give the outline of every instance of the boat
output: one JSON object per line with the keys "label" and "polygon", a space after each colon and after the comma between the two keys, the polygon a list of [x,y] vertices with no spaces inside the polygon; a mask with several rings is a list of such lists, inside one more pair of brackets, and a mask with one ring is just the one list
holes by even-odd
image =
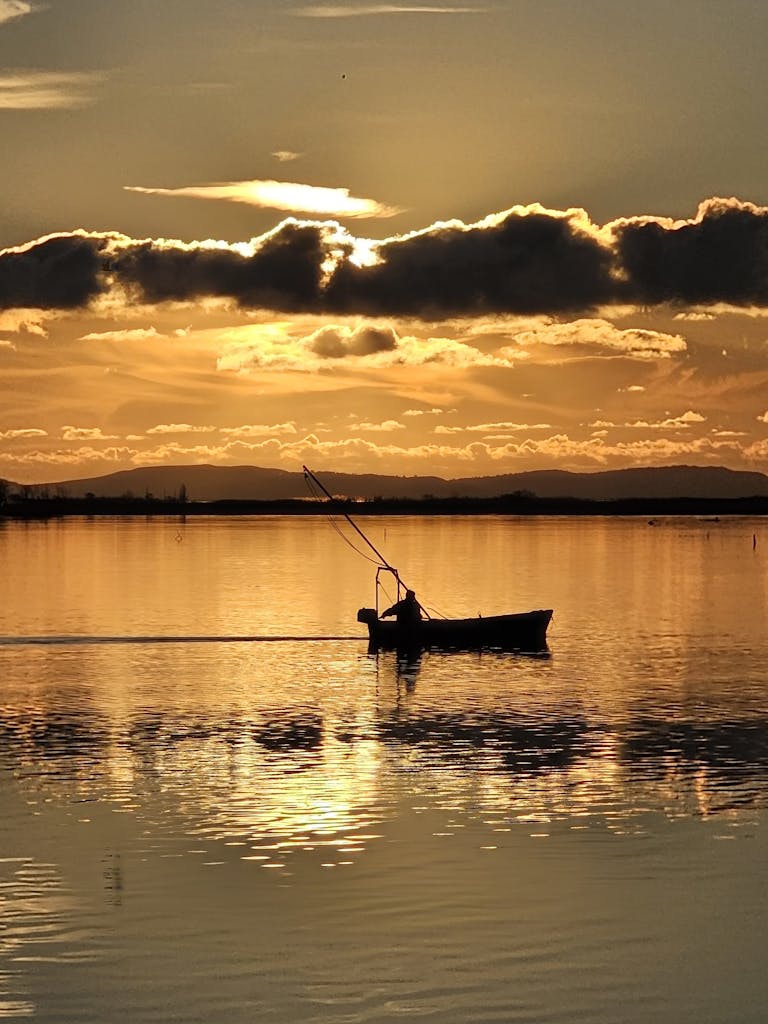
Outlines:
{"label": "boat", "polygon": [[357,621],[367,624],[371,649],[419,649],[470,650],[495,649],[511,651],[539,652],[547,649],[546,633],[554,612],[550,609],[507,614],[456,619],[446,618],[429,618],[405,629],[396,622],[381,620],[375,608],[361,608],[357,614]]}
{"label": "boat", "polygon": [[[407,588],[397,569],[391,565],[344,509],[339,512],[376,557],[376,608],[359,608],[356,620],[368,626],[369,648],[372,652],[384,648],[412,651],[428,648],[450,650],[472,650],[493,649],[533,653],[547,651],[546,633],[553,614],[553,609],[542,609],[508,614],[462,618],[431,617],[425,608],[416,600],[414,592]],[[416,619],[409,622],[386,621],[379,615],[378,604],[381,573],[391,574],[396,586],[398,603],[405,592],[417,608]],[[303,465],[304,477],[313,495],[317,497],[314,484],[333,505],[337,501],[312,471]],[[386,614],[394,614],[395,605]]]}

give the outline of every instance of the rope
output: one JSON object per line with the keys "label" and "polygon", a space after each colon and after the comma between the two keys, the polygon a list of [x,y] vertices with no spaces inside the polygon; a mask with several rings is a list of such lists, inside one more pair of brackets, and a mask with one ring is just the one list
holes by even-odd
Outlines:
{"label": "rope", "polygon": [[449,617],[432,606],[422,605],[425,609],[434,613],[438,618],[446,619]]}
{"label": "rope", "polygon": [[384,585],[379,582],[378,587],[384,594],[388,601],[390,605],[394,604],[394,600],[392,596]]}
{"label": "rope", "polygon": [[[373,558],[354,544],[342,531],[332,513],[328,512],[325,517],[341,539],[355,552],[380,569],[384,569],[395,573],[398,585],[398,594],[401,581],[395,569],[385,561],[383,557],[353,522],[346,513],[341,513],[354,527],[361,535],[378,556],[378,558]],[[333,500],[328,491],[317,480],[320,490],[315,484],[310,471],[304,466],[304,479],[311,494],[315,500],[321,500],[320,489],[325,497]],[[433,611],[440,618],[448,618],[444,614],[431,607],[420,603],[422,609],[426,612],[427,618],[431,617],[429,612]],[[377,573],[377,588],[381,589],[391,602],[391,596],[379,582]]]}
{"label": "rope", "polygon": [[370,556],[363,550],[357,547],[354,543],[343,531],[337,521],[335,521],[331,515],[326,515],[330,524],[340,538],[345,543],[354,551],[366,560],[378,567],[384,567],[380,561]]}
{"label": "rope", "polygon": [[[342,530],[332,513],[324,513],[327,520],[331,526],[343,542],[347,544],[352,550],[371,563],[379,567],[385,567],[381,561],[370,556],[363,550],[356,546],[353,542]],[[305,474],[305,480],[312,496],[317,500],[321,499],[320,494],[313,484],[309,477]]]}

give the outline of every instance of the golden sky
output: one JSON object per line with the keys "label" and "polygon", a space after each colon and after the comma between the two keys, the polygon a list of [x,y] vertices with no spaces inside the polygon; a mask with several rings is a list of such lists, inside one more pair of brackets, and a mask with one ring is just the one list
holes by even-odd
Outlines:
{"label": "golden sky", "polygon": [[587,470],[685,462],[768,471],[768,148],[762,100],[768,90],[768,10],[753,2],[560,0],[394,4],[184,0],[0,0],[0,181],[0,475],[23,483],[65,480],[139,466],[196,462],[451,476],[485,475],[541,468]]}

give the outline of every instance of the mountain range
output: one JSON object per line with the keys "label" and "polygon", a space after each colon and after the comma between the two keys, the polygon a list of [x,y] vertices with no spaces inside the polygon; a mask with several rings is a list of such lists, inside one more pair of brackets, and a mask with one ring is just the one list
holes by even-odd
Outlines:
{"label": "mountain range", "polygon": [[[318,476],[333,495],[354,498],[493,497],[522,491],[544,498],[576,498],[594,500],[611,500],[641,498],[684,498],[717,499],[768,496],[768,475],[759,472],[737,471],[724,468],[679,465],[579,473],[557,470],[541,470],[482,477],[447,479],[435,476],[401,476],[323,472]],[[179,465],[137,468],[107,475],[28,487],[28,492],[58,494],[76,498],[91,494],[98,497],[151,496],[156,498],[185,496],[191,501],[244,500],[273,500],[311,497],[302,473],[248,466]],[[22,485],[8,481],[11,488],[22,489]]]}

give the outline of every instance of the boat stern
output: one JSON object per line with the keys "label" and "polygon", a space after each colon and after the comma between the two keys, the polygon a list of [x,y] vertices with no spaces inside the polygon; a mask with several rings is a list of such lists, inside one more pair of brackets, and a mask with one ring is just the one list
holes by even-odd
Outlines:
{"label": "boat stern", "polygon": [[376,610],[371,608],[360,608],[357,613],[357,621],[370,625],[378,621],[378,616]]}

